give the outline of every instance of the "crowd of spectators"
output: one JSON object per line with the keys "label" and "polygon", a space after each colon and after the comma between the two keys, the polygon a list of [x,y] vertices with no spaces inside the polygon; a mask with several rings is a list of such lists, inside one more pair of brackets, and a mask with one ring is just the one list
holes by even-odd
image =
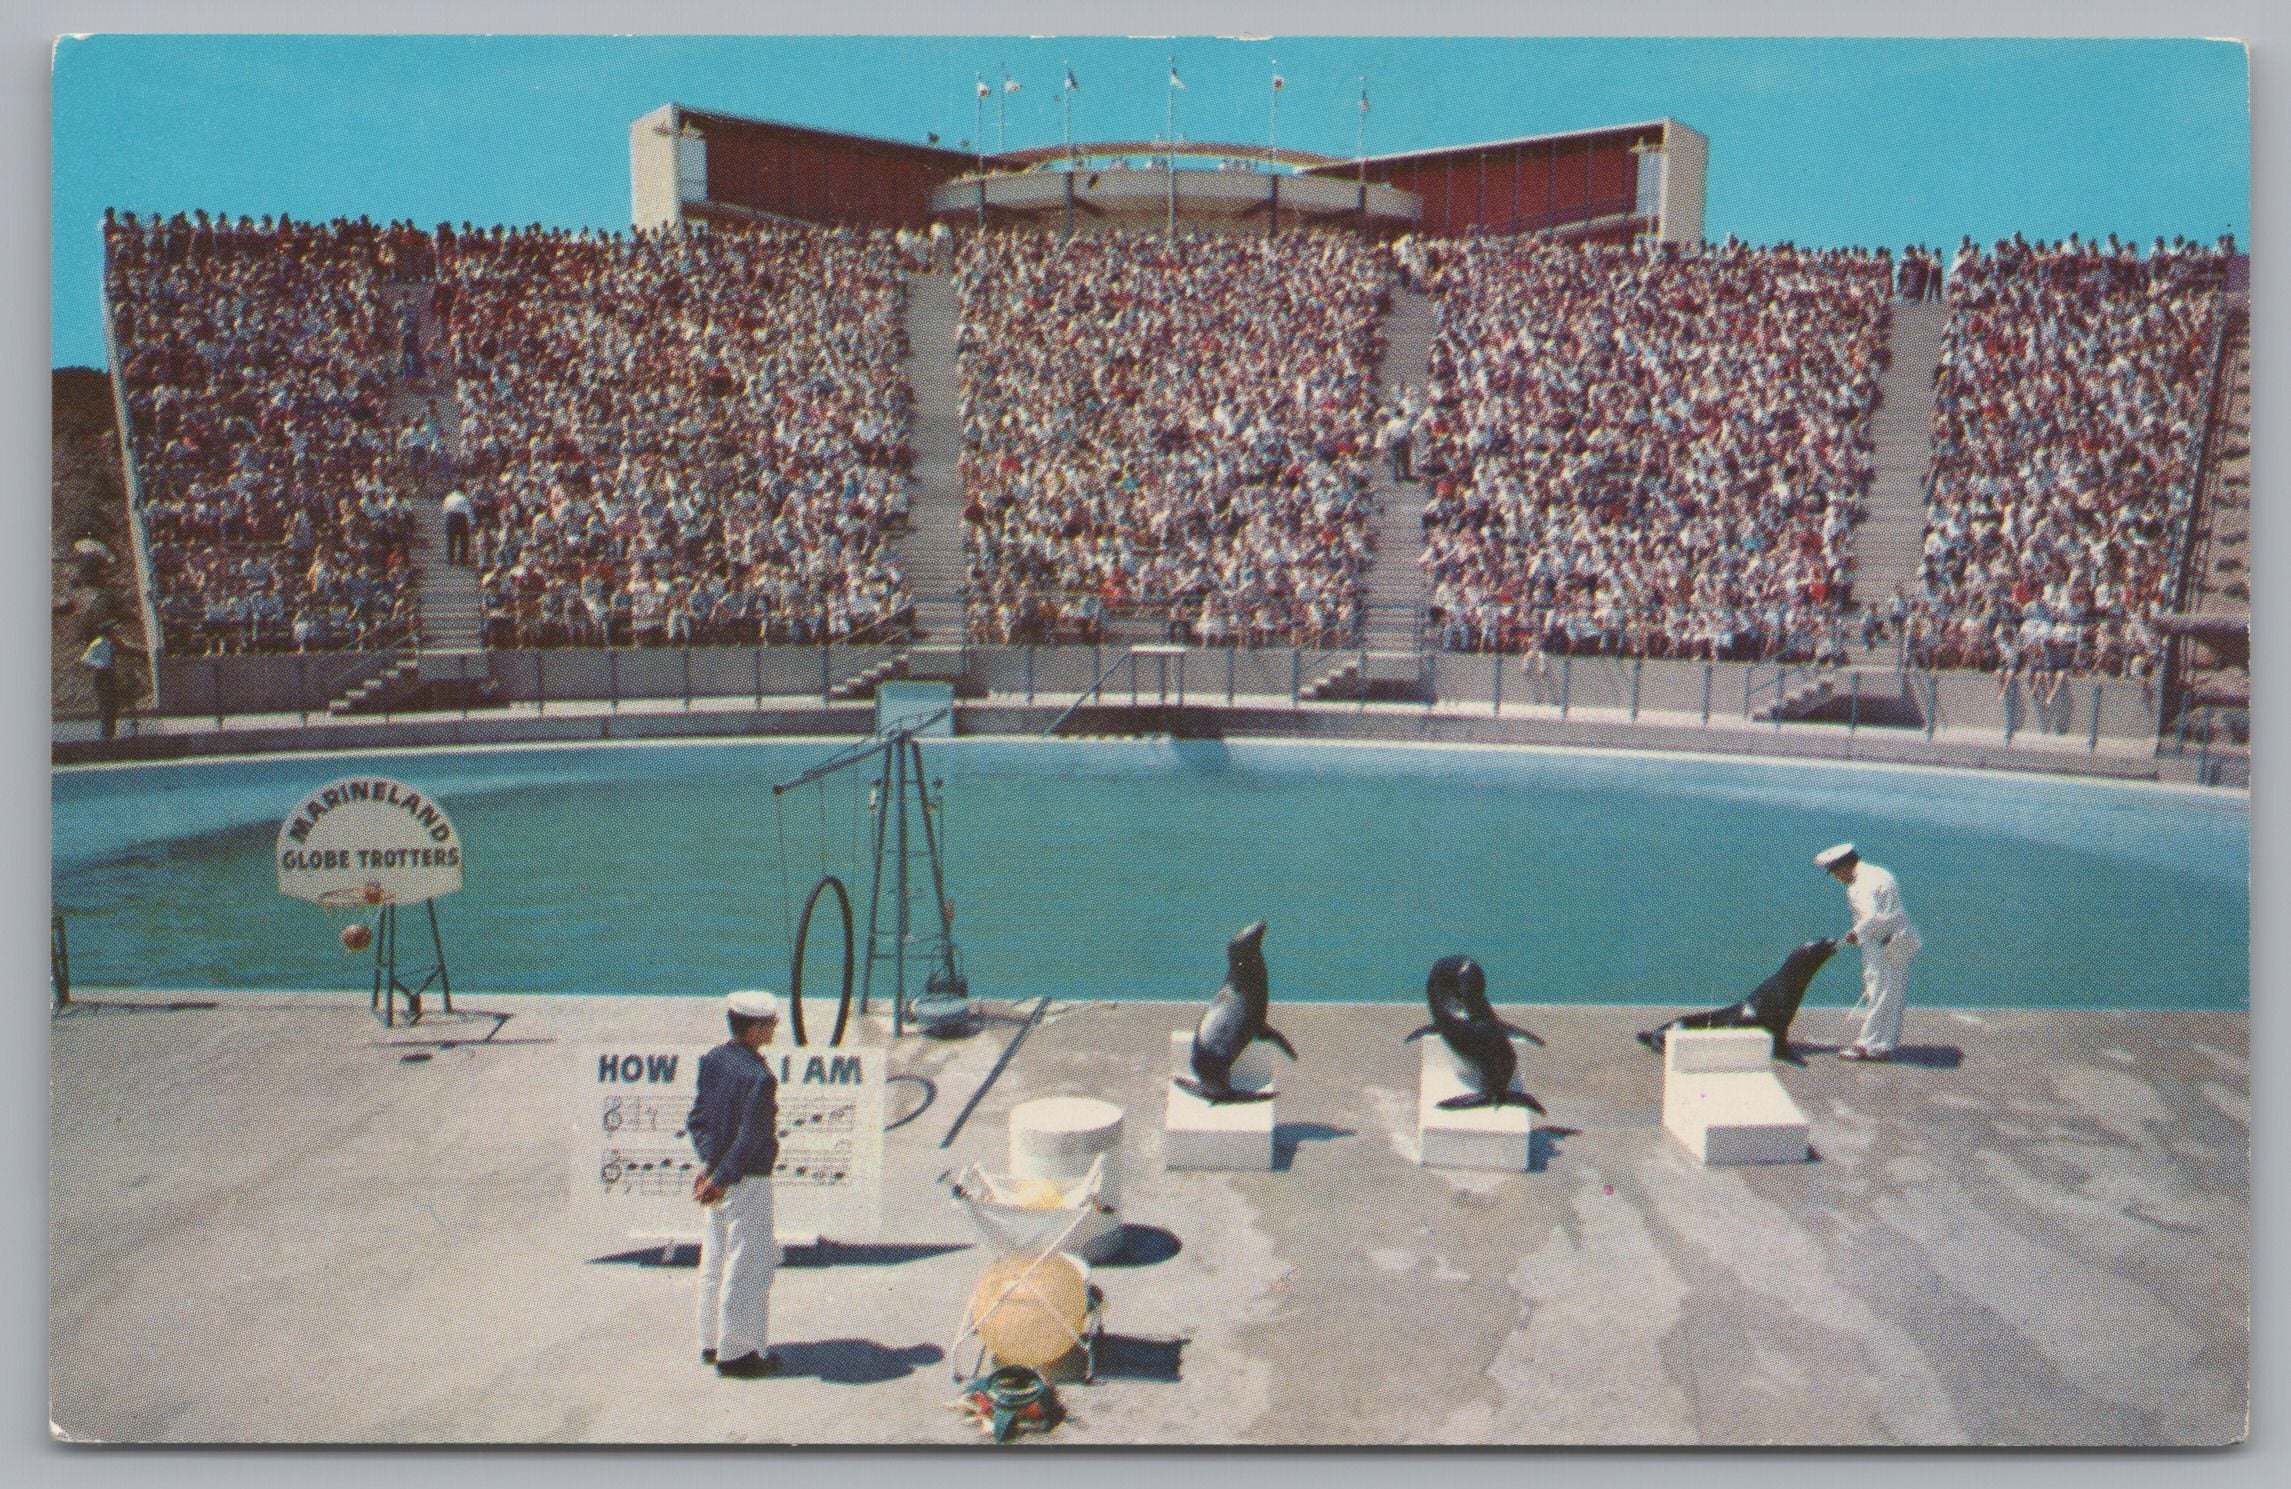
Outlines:
{"label": "crowd of spectators", "polygon": [[1331,643],[1354,634],[1370,547],[1367,463],[1374,458],[1375,371],[1392,273],[1388,254],[1345,235],[1172,239],[1113,233],[1077,236],[985,233],[961,247],[957,279],[969,624],[975,640],[1093,639],[1110,618],[1137,612],[1166,623],[1170,636],[1206,644]]}
{"label": "crowd of spectators", "polygon": [[1575,245],[1531,238],[1418,244],[1414,275],[1436,299],[1439,316],[1424,407],[1400,410],[1415,476],[1431,483],[1424,516],[1431,625],[1445,647],[1721,659],[1815,660],[1829,652],[1850,587],[1850,537],[1873,469],[1868,425],[1884,360],[1893,264],[1884,254],[1718,245]]}
{"label": "crowd of spectators", "polygon": [[440,316],[449,323],[461,412],[455,470],[473,511],[472,561],[479,570],[490,642],[500,645],[804,642],[882,632],[909,608],[885,541],[905,515],[910,397],[899,369],[903,347],[898,253],[888,237],[831,230],[678,231],[634,234],[468,228],[439,234]]}
{"label": "crowd of spectators", "polygon": [[393,494],[390,477],[397,433],[389,417],[390,388],[406,346],[405,319],[383,288],[401,269],[408,242],[423,236],[408,225],[339,220],[322,224],[197,214],[146,218],[106,211],[106,291],[149,545],[157,613],[169,652],[188,655],[374,645],[401,632],[411,622],[410,515]]}
{"label": "crowd of spectators", "polygon": [[1996,668],[2002,683],[2022,674],[2041,688],[2073,673],[2152,678],[2163,651],[2152,618],[2177,602],[2172,587],[2192,508],[2220,280],[2233,242],[2216,249],[2158,239],[2148,255],[2117,239],[2031,244],[2016,236],[1983,253],[1967,240],[1951,266],[1944,348],[1936,374],[1931,521],[1925,539],[1920,590],[1907,605],[1908,650],[1921,666]]}
{"label": "crowd of spectators", "polygon": [[[1144,613],[1198,644],[1342,644],[1355,637],[1370,548],[1372,460],[1426,486],[1424,553],[1433,636],[1448,648],[1800,661],[1834,657],[1871,458],[1868,424],[1885,355],[1888,297],[1948,301],[1936,384],[1930,521],[1917,588],[1867,613],[1861,639],[1898,632],[1913,664],[2030,676],[2152,676],[2193,499],[2218,284],[2233,245],[2007,242],[1941,254],[1485,239],[1369,245],[1344,235],[1209,238],[985,233],[969,240],[798,229],[617,233],[106,213],[106,285],[166,648],[175,654],[375,646],[412,624],[407,473],[450,476],[493,645],[805,642],[882,633],[909,610],[886,544],[906,518],[911,395],[902,376],[901,271],[955,263],[970,635],[981,641],[1095,639],[1111,617]],[[1380,407],[1374,377],[1395,275],[1431,294],[1439,311],[1426,388]],[[453,378],[461,421],[447,436],[389,413],[394,389],[436,371]],[[431,283],[449,364],[430,367],[412,303]]]}

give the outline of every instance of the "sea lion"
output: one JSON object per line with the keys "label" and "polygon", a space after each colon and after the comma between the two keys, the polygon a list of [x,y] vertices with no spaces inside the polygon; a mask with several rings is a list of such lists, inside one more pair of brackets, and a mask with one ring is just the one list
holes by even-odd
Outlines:
{"label": "sea lion", "polygon": [[1191,1048],[1193,1078],[1173,1077],[1175,1085],[1214,1104],[1271,1100],[1271,1091],[1249,1092],[1238,1090],[1230,1083],[1233,1065],[1250,1043],[1261,1038],[1274,1044],[1293,1060],[1298,1057],[1291,1043],[1268,1023],[1269,985],[1261,944],[1268,926],[1261,920],[1244,929],[1228,943],[1228,974],[1213,996],[1196,1029]]}
{"label": "sea lion", "polygon": [[1685,1016],[1636,1037],[1657,1054],[1665,1051],[1668,1032],[1674,1029],[1702,1029],[1763,1028],[1771,1035],[1776,1058],[1795,1060],[1787,1035],[1813,978],[1833,955],[1838,943],[1833,939],[1817,939],[1800,945],[1790,953],[1778,970],[1758,986],[1742,1003]]}
{"label": "sea lion", "polygon": [[1509,1036],[1516,1034],[1541,1047],[1541,1039],[1497,1016],[1488,1002],[1484,970],[1469,956],[1450,956],[1433,963],[1425,993],[1434,1022],[1405,1036],[1404,1043],[1437,1031],[1461,1064],[1460,1074],[1470,1090],[1437,1103],[1442,1109],[1455,1110],[1516,1104],[1543,1115],[1546,1109],[1531,1095],[1512,1088],[1518,1061]]}

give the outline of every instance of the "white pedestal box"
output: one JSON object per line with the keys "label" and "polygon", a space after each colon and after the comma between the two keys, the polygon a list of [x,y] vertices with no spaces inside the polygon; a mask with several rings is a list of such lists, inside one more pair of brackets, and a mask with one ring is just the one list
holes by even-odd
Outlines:
{"label": "white pedestal box", "polygon": [[[1531,1167],[1534,1113],[1522,1106],[1479,1107],[1461,1110],[1442,1110],[1437,1103],[1472,1092],[1459,1070],[1460,1060],[1436,1034],[1423,1036],[1420,1074],[1418,1162],[1427,1167],[1525,1172]],[[1513,1039],[1515,1054],[1523,1049],[1526,1041]]]}
{"label": "white pedestal box", "polygon": [[1772,1072],[1772,1040],[1763,1029],[1672,1030],[1665,1041],[1664,1126],[1707,1166],[1806,1162],[1810,1155],[1809,1130],[1805,1116]]}
{"label": "white pedestal box", "polygon": [[1048,1179],[1067,1186],[1086,1177],[1098,1159],[1105,1159],[1097,1197],[1101,1203],[1118,1209],[1121,1201],[1123,1108],[1096,1098],[1064,1096],[1034,1099],[1014,1107],[1009,1118],[1009,1175],[1013,1180]]}
{"label": "white pedestal box", "polygon": [[[1269,1171],[1273,1166],[1276,1099],[1213,1104],[1171,1083],[1166,1088],[1164,1160],[1167,1169]],[[1256,1042],[1236,1060],[1231,1079],[1235,1090],[1271,1091],[1270,1046]],[[1192,1030],[1180,1030],[1170,1036],[1171,1076],[1191,1076]]]}

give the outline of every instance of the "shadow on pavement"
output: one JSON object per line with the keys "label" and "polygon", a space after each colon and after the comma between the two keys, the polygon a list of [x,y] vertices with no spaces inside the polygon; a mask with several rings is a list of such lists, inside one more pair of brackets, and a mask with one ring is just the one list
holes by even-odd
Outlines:
{"label": "shadow on pavement", "polygon": [[1125,1223],[1121,1229],[1120,1245],[1113,1254],[1095,1265],[1112,1268],[1136,1267],[1154,1265],[1176,1256],[1183,1248],[1183,1243],[1173,1232],[1161,1227]]}
{"label": "shadow on pavement", "polygon": [[825,1382],[843,1384],[872,1384],[901,1379],[921,1368],[944,1360],[944,1350],[930,1343],[893,1348],[871,1340],[846,1338],[800,1343],[783,1343],[773,1346],[785,1366],[781,1374],[791,1377],[813,1377]]}
{"label": "shadow on pavement", "polygon": [[1101,1379],[1118,1379],[1173,1383],[1181,1381],[1181,1355],[1186,1339],[1160,1340],[1108,1333],[1100,1338],[1096,1351],[1096,1374]]}
{"label": "shadow on pavement", "polygon": [[[889,1243],[845,1244],[827,1241],[784,1248],[783,1267],[811,1268],[840,1265],[869,1266],[898,1265],[970,1249],[970,1243]],[[673,1243],[628,1250],[591,1258],[591,1264],[630,1265],[647,1268],[697,1268],[699,1257],[698,1243]]]}
{"label": "shadow on pavement", "polygon": [[1289,1170],[1301,1145],[1306,1142],[1334,1140],[1355,1135],[1354,1130],[1317,1123],[1281,1123],[1275,1130],[1273,1167],[1275,1171],[1285,1172]]}

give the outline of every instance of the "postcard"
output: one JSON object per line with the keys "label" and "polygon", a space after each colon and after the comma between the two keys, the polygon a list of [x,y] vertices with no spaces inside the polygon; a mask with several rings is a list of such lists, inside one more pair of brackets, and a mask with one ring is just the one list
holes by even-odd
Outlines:
{"label": "postcard", "polygon": [[68,1443],[2217,1448],[2243,1440],[2251,1408],[2251,173],[2246,52],[2222,40],[92,36],[57,44],[54,83],[49,1415]]}

